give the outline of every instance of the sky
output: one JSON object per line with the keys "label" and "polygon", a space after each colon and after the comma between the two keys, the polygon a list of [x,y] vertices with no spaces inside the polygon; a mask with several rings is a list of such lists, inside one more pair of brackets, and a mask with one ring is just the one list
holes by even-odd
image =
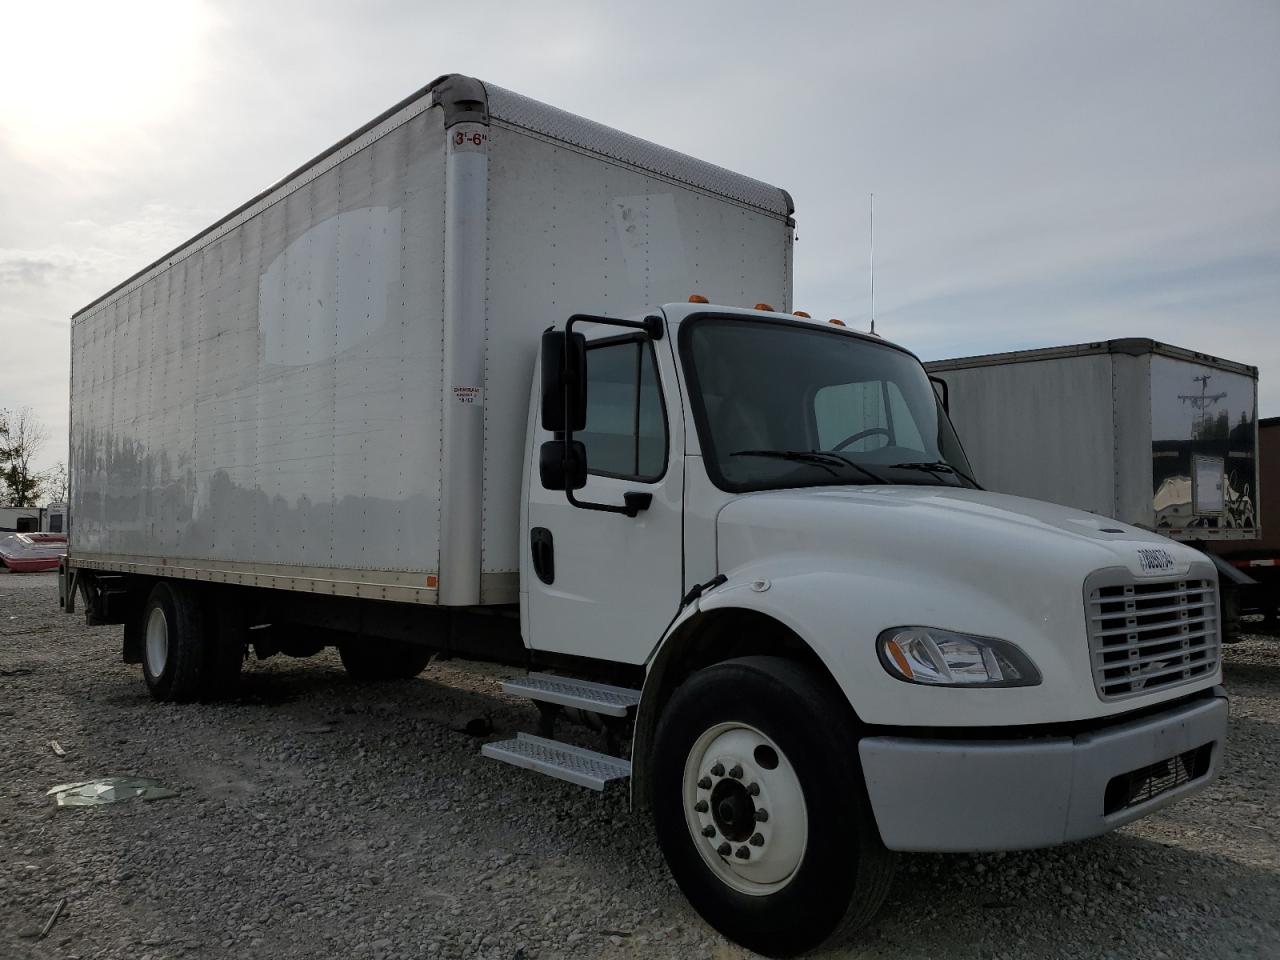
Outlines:
{"label": "sky", "polygon": [[874,192],[877,331],[929,359],[1121,337],[1148,337],[1259,366],[1261,415],[1280,416],[1280,11],[1274,0],[1204,2],[810,3],[432,3],[421,0],[367,0],[353,3],[174,0],[0,0],[6,45],[0,61],[0,327],[7,359],[0,377],[0,407],[31,406],[52,432],[39,466],[65,459],[70,315],[438,74],[462,72],[788,189],[796,202],[795,308],[867,326],[870,193]]}

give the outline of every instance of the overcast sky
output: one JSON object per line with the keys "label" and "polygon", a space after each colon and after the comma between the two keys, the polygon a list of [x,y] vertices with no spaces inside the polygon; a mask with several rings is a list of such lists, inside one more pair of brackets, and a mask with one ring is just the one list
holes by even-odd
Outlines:
{"label": "overcast sky", "polygon": [[65,458],[70,313],[442,72],[466,73],[787,188],[796,203],[795,307],[866,325],[869,192],[876,194],[876,308],[879,330],[927,359],[1124,336],[1150,337],[1260,366],[1261,415],[1280,416],[1280,3],[754,3],[636,3],[218,2],[194,0],[0,0],[6,44],[0,63],[0,407],[32,405],[53,433],[41,465]]}

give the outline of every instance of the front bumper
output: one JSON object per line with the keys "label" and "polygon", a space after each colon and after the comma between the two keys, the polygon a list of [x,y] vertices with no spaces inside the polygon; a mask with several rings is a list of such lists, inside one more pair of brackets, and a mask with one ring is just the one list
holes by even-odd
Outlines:
{"label": "front bumper", "polygon": [[950,740],[879,736],[862,739],[859,750],[871,804],[885,845],[894,851],[971,852],[1037,848],[1097,836],[1204,789],[1217,776],[1225,743],[1228,710],[1225,692],[1219,686],[1212,697],[1126,723],[1068,737],[1009,740]]}

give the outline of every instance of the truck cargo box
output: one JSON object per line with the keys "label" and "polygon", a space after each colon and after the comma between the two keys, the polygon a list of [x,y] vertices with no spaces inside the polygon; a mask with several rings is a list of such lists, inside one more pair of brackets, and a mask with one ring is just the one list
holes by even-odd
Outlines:
{"label": "truck cargo box", "polygon": [[533,357],[542,330],[576,312],[618,317],[697,292],[721,303],[791,305],[792,205],[786,191],[643,141],[471,78],[450,75],[433,82],[79,312],[72,320],[70,555],[80,567],[431,604],[514,603],[518,595],[517,539],[523,445]]}
{"label": "truck cargo box", "polygon": [[1188,541],[1253,540],[1259,535],[1257,436],[1257,368],[1149,340],[1128,339],[937,361],[925,365],[931,374],[946,381],[951,415],[981,483],[994,490],[1077,507]]}

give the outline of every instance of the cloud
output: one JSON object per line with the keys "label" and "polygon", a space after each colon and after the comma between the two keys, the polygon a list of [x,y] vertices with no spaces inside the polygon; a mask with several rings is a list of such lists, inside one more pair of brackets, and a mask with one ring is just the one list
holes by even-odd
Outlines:
{"label": "cloud", "polygon": [[[1263,414],[1280,415],[1280,270],[1280,129],[1274,106],[1280,82],[1280,6],[1247,2],[1081,5],[1039,0],[1022,4],[793,4],[783,18],[767,3],[625,7],[575,1],[543,7],[490,2],[448,6],[381,0],[359,6],[297,0],[177,4],[173,25],[139,1],[119,8],[124,39],[113,57],[138,60],[121,78],[105,77],[93,55],[77,62],[79,125],[40,119],[51,101],[27,82],[7,85],[0,104],[0,333],[30,344],[33,357],[0,403],[34,402],[9,391],[36,390],[47,422],[66,423],[66,318],[78,308],[441,72],[468,72],[599,121],[788,188],[797,201],[796,304],[817,315],[867,322],[868,193],[876,192],[877,313],[882,330],[928,358],[1120,336],[1147,336],[1260,365]],[[175,32],[164,71],[149,60],[151,25]],[[97,47],[71,17],[54,39]],[[24,63],[49,75],[37,43]]]}
{"label": "cloud", "polygon": [[51,277],[62,268],[62,264],[52,259],[45,259],[24,255],[18,252],[0,250],[0,287],[11,285],[27,287],[40,287],[47,286]]}

